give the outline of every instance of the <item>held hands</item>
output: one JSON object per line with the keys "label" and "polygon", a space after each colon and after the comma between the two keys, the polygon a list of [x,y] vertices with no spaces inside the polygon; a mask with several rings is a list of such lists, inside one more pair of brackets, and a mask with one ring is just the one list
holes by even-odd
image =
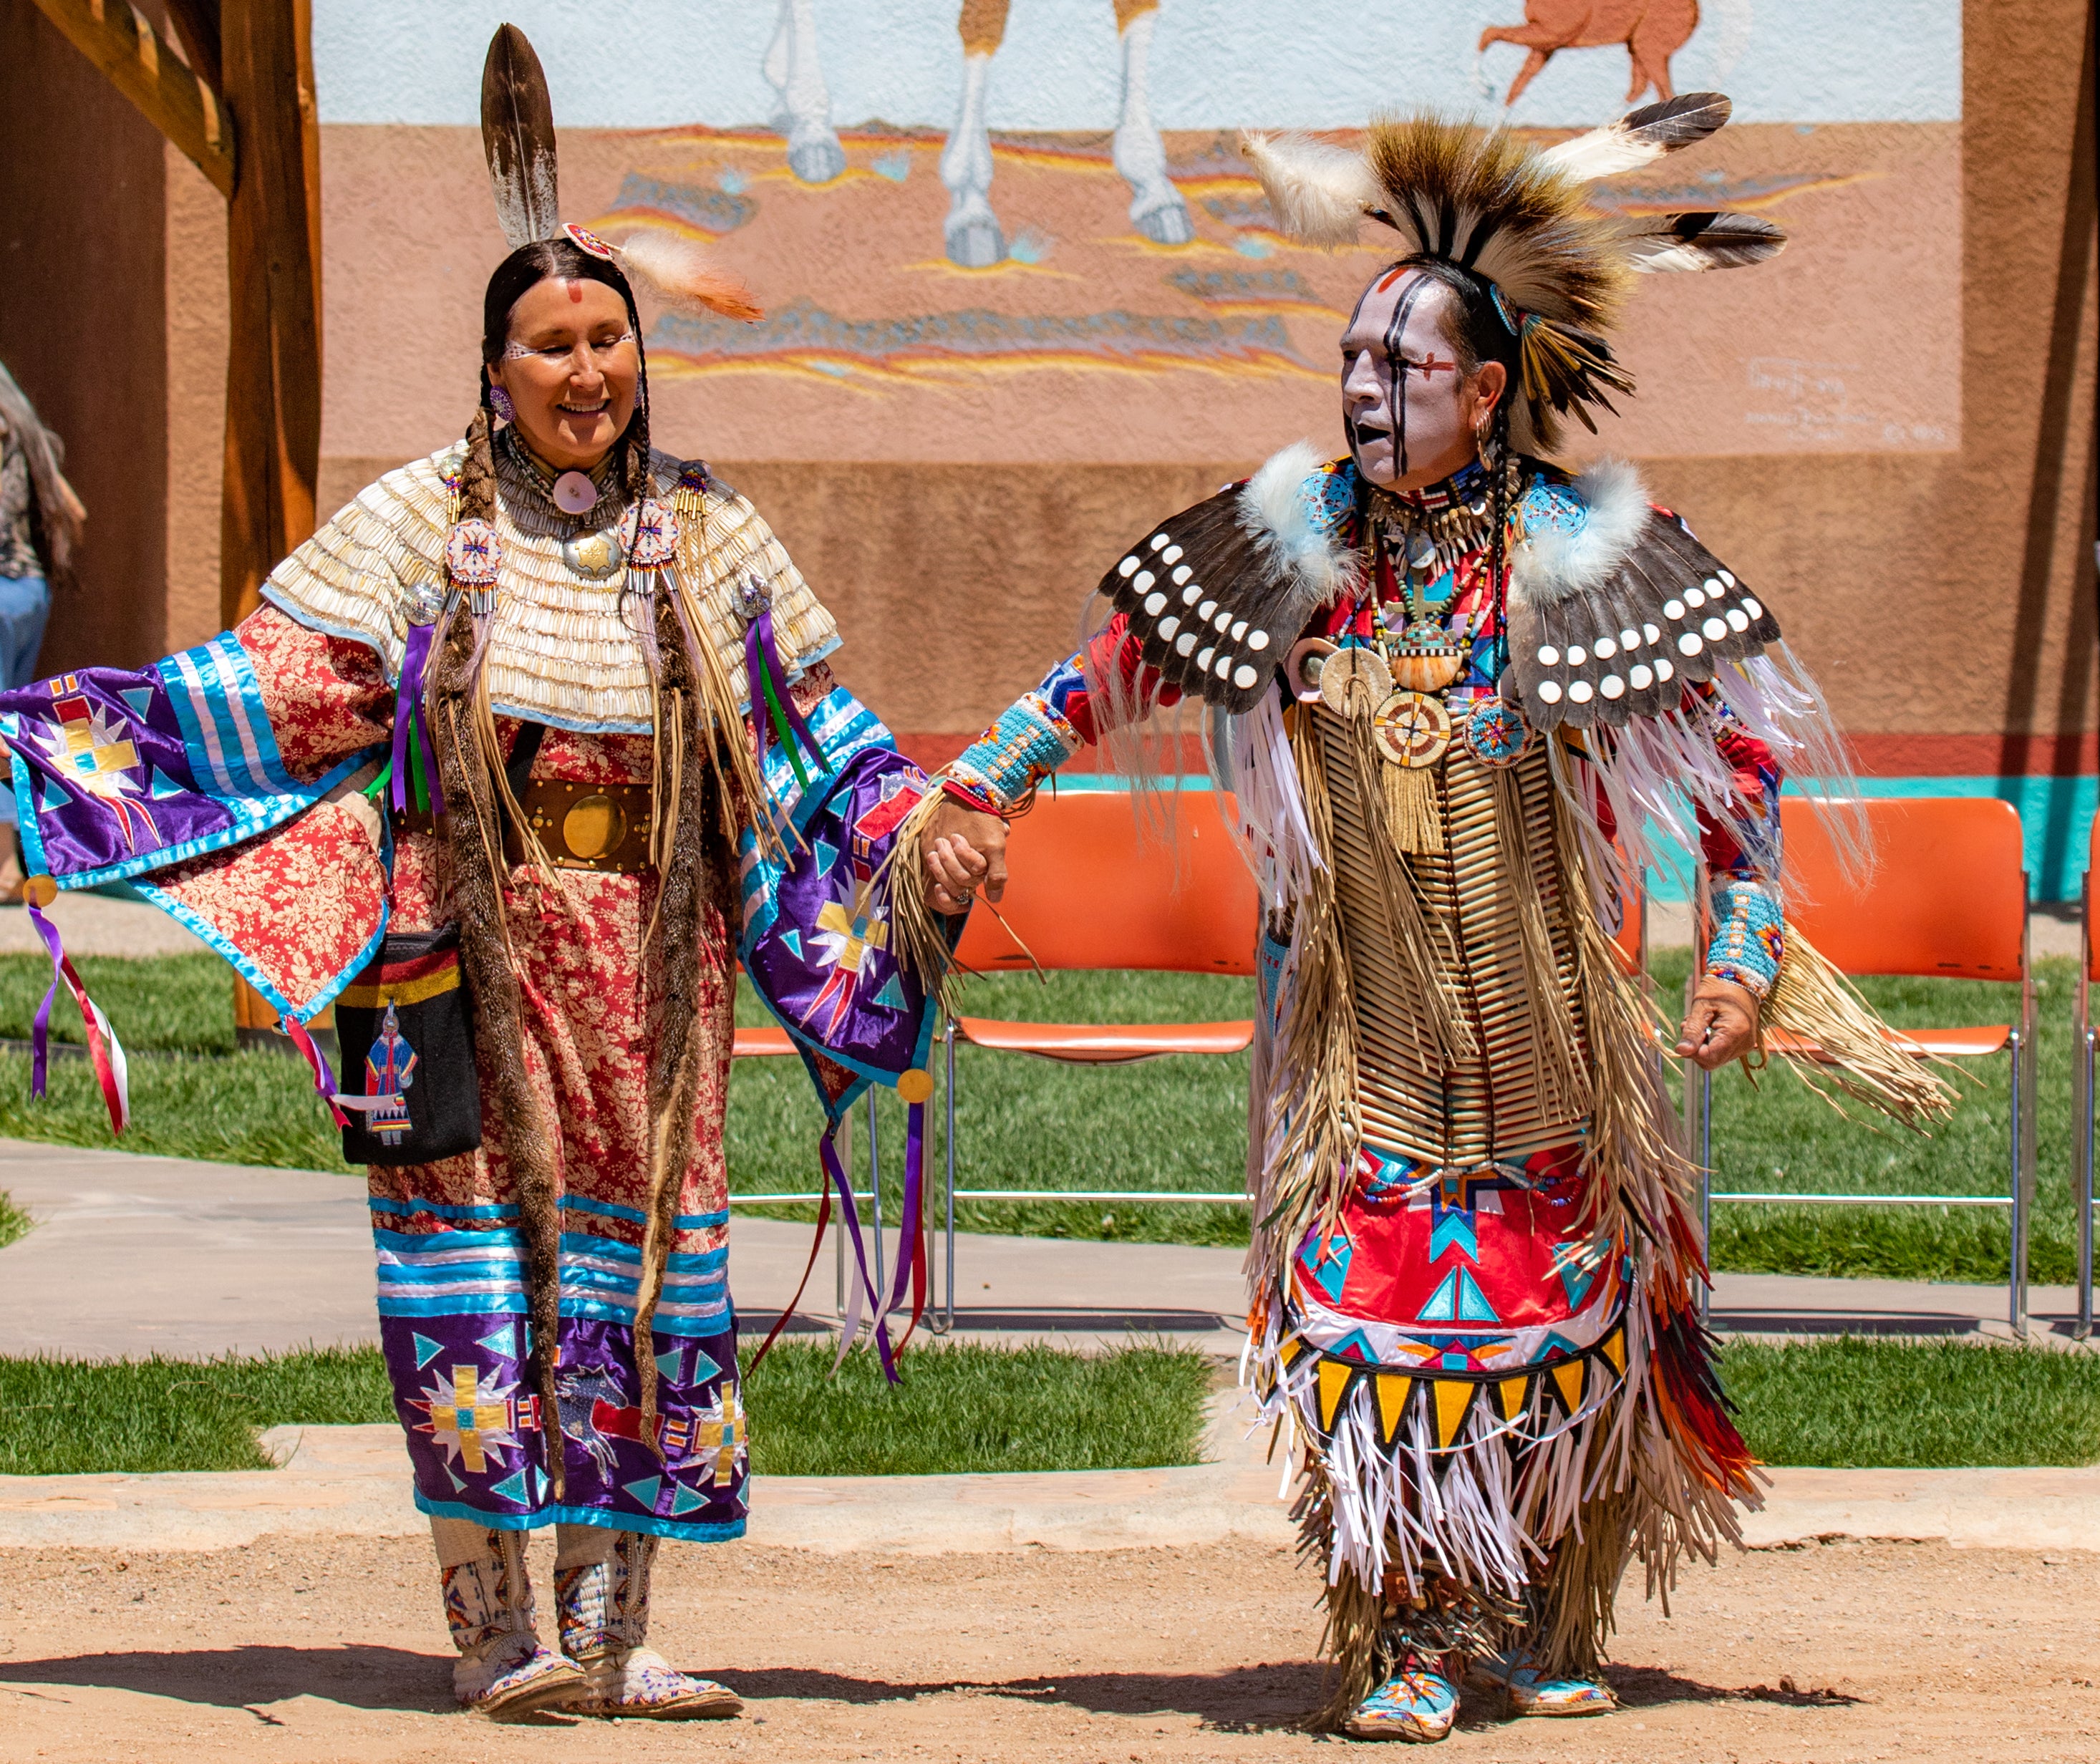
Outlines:
{"label": "held hands", "polygon": [[998,817],[973,809],[951,798],[945,798],[922,836],[920,853],[931,906],[938,912],[951,916],[965,911],[977,892],[995,904],[1002,897],[1008,878],[1005,851],[1008,828]]}
{"label": "held hands", "polygon": [[1740,986],[1715,977],[1701,978],[1694,992],[1675,1052],[1709,1071],[1718,1069],[1749,1052],[1754,1043],[1758,1007],[1754,995]]}

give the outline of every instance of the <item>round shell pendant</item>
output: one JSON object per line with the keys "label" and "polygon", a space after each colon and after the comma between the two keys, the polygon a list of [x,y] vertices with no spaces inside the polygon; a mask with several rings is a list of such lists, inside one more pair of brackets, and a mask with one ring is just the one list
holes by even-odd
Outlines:
{"label": "round shell pendant", "polygon": [[1466,747],[1480,764],[1497,770],[1514,766],[1529,747],[1533,730],[1518,708],[1500,699],[1488,699],[1477,704],[1466,719],[1462,733]]}
{"label": "round shell pendant", "polygon": [[1393,691],[1392,673],[1383,657],[1373,649],[1358,646],[1338,650],[1326,658],[1319,675],[1319,692],[1324,702],[1339,715],[1348,715],[1352,695],[1372,708],[1383,704]]}
{"label": "round shell pendant", "polygon": [[1410,770],[1430,767],[1444,756],[1450,744],[1452,728],[1451,718],[1440,699],[1420,691],[1398,691],[1384,701],[1374,717],[1374,733],[1381,752],[1390,762]]}
{"label": "round shell pendant", "polygon": [[1389,653],[1392,674],[1398,686],[1416,692],[1434,692],[1449,686],[1463,669],[1466,656],[1443,626],[1433,620],[1423,619],[1410,622]]}
{"label": "round shell pendant", "polygon": [[580,471],[571,470],[564,472],[556,478],[551,489],[552,500],[563,513],[574,516],[582,515],[595,506],[599,499],[599,491],[589,476]]}

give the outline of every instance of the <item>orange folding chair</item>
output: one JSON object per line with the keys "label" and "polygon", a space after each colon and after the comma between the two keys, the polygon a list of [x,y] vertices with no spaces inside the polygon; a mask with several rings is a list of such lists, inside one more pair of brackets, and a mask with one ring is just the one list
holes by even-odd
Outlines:
{"label": "orange folding chair", "polygon": [[[2027,1328],[2027,1241],[2033,1198],[2036,1091],[2036,1019],[2027,923],[2027,884],[2020,818],[2010,803],[1988,798],[1868,799],[1860,802],[1873,843],[1877,867],[1864,888],[1846,882],[1829,833],[1811,803],[1792,797],[1781,801],[1787,918],[1805,938],[1845,975],[1952,977],[2021,983],[2021,1008],[2018,1023],[1889,1031],[1891,1044],[1917,1056],[1970,1059],[2007,1053],[2012,1075],[2008,1192],[1995,1196],[1711,1193],[1712,1202],[1800,1204],[1965,1205],[2010,1207],[2013,1223],[2008,1306],[2012,1328],[2023,1336]],[[1767,1030],[1767,1047],[1811,1061],[1823,1056],[1814,1043]],[[1701,1073],[1701,1100],[1710,1097],[1711,1074]]]}
{"label": "orange folding chair", "polygon": [[[1128,796],[1121,792],[1070,792],[1045,798],[1012,827],[1008,849],[1012,879],[995,916],[982,903],[972,913],[956,955],[964,970],[990,973],[1043,968],[1253,974],[1258,916],[1255,884],[1208,795],[1178,805],[1167,836],[1140,832]],[[1045,1023],[960,1016],[946,1035],[948,1294],[952,1316],[955,1200],[1060,1199],[1244,1204],[1244,1194],[956,1188],[956,1043],[1078,1065],[1119,1064],[1170,1054],[1229,1055],[1248,1048],[1254,1035],[1253,1021],[1131,1025]]]}
{"label": "orange folding chair", "polygon": [[2093,981],[2100,978],[2100,936],[2096,936],[2096,913],[2100,906],[2095,897],[2093,866],[2100,854],[2100,818],[2096,818],[2089,837],[2088,864],[2081,889],[2080,952],[2076,998],[2076,1101],[2074,1194],[2078,1215],[2078,1315],[2073,1334],[2079,1340],[2090,1338],[2094,1300],[2095,1029],[2091,1008]]}

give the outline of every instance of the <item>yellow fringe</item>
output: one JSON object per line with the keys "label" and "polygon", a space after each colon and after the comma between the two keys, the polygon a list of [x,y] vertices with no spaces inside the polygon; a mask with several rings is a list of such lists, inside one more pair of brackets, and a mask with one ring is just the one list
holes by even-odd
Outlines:
{"label": "yellow fringe", "polygon": [[930,907],[920,847],[926,830],[946,799],[937,782],[900,824],[892,851],[875,877],[871,892],[878,898],[887,887],[891,924],[891,947],[901,965],[912,972],[947,1017],[957,1015],[959,1003],[958,979],[942,915]]}

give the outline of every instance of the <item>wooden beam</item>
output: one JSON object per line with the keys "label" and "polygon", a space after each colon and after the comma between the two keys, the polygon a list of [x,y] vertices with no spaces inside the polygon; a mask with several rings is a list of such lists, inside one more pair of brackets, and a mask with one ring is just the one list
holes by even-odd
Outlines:
{"label": "wooden beam", "polygon": [[259,587],[272,567],[313,531],[320,443],[321,377],[318,126],[311,64],[311,0],[220,0],[225,95],[244,145],[229,209],[230,327],[221,559],[221,617],[229,627],[259,605]]}
{"label": "wooden beam", "polygon": [[164,8],[190,66],[215,90],[222,90],[221,24],[218,0],[163,0]]}
{"label": "wooden beam", "polygon": [[218,95],[201,73],[183,64],[160,37],[146,15],[126,0],[34,0],[39,9],[180,152],[194,161],[221,192],[230,196],[236,185],[234,135]]}

